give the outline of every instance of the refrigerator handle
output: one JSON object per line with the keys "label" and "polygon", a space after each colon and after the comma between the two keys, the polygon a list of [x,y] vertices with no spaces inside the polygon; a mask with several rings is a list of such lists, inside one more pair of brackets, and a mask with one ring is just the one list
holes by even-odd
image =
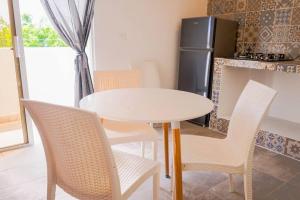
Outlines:
{"label": "refrigerator handle", "polygon": [[211,76],[211,66],[212,54],[209,54],[207,57],[205,71],[205,87],[207,87],[208,89],[210,80],[211,79],[213,78],[209,76]]}

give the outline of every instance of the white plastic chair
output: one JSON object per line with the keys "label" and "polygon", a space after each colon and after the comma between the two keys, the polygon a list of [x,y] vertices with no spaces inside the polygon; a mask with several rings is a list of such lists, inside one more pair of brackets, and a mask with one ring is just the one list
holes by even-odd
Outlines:
{"label": "white plastic chair", "polygon": [[140,70],[142,75],[142,86],[145,88],[160,88],[161,86],[160,76],[159,73],[158,68],[158,64],[154,61],[149,60],[141,63],[141,65],[137,68],[136,69]]}
{"label": "white plastic chair", "polygon": [[252,170],[253,156],[255,145],[255,136],[258,131],[261,122],[272,101],[276,94],[276,91],[266,86],[254,81],[249,81],[242,93],[234,109],[230,122],[227,137],[224,139],[217,139],[206,137],[187,135],[182,135],[182,169],[186,171],[204,170],[225,172],[229,174],[230,189],[231,193],[233,191],[232,174],[242,174],[244,177],[244,184],[245,200],[252,200]]}
{"label": "white plastic chair", "polygon": [[144,181],[153,175],[153,199],[159,199],[159,175],[160,165],[158,162],[145,159],[124,153],[112,151],[104,130],[101,125],[98,117],[95,113],[84,111],[77,109],[33,101],[23,100],[23,104],[33,119],[39,131],[44,147],[47,164],[48,183],[47,192],[47,199],[51,200],[55,199],[56,184],[66,192],[79,199],[94,200],[116,200],[127,199]]}
{"label": "white plastic chair", "polygon": [[[152,142],[152,155],[154,160],[158,159],[157,158],[157,152],[158,146],[157,141],[159,136],[156,130],[155,130],[149,125],[145,123],[121,122],[103,119],[102,118],[102,123],[107,135],[109,140],[112,145],[120,144],[137,142],[141,142],[141,153],[144,158],[145,154],[145,142],[149,141]],[[99,92],[119,88],[134,88],[141,87],[141,71],[138,69],[134,69],[130,70],[122,70],[100,71],[94,71],[94,84],[95,92]]]}

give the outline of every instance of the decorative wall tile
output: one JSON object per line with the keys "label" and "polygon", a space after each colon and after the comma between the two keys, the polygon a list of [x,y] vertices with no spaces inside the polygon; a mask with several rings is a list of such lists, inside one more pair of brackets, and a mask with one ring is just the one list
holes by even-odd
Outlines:
{"label": "decorative wall tile", "polygon": [[246,20],[245,25],[246,23],[246,27],[249,26],[258,26],[256,27],[260,26],[260,18],[261,12],[250,12],[246,13]]}
{"label": "decorative wall tile", "polygon": [[277,0],[276,7],[278,9],[287,8],[289,8],[293,7],[293,0]]}
{"label": "decorative wall tile", "polygon": [[289,27],[281,26],[275,26],[273,27],[273,31],[272,42],[275,43],[279,43],[288,42],[289,36]]}
{"label": "decorative wall tile", "polygon": [[284,63],[280,64],[276,64],[275,67],[275,71],[285,72],[290,73],[296,73],[297,71],[297,65],[287,64]]}
{"label": "decorative wall tile", "polygon": [[210,129],[217,130],[217,108],[215,105],[215,107],[211,113],[210,114],[210,118],[209,125]]}
{"label": "decorative wall tile", "polygon": [[291,26],[289,29],[288,37],[288,41],[291,42],[300,42],[300,26]]}
{"label": "decorative wall tile", "polygon": [[296,73],[300,73],[300,66],[297,66],[296,69]]}
{"label": "decorative wall tile", "polygon": [[260,9],[261,5],[261,0],[247,0],[246,11],[256,11]]}
{"label": "decorative wall tile", "polygon": [[287,142],[285,149],[285,154],[287,154],[287,155],[296,159],[300,160],[300,141],[298,141],[291,139],[290,140],[288,137]]}
{"label": "decorative wall tile", "polygon": [[243,28],[245,26],[246,14],[247,13],[237,13],[235,14],[234,15],[234,20],[238,22],[240,28],[241,26]]}
{"label": "decorative wall tile", "polygon": [[276,10],[275,19],[274,25],[286,25],[290,24],[291,20],[292,13],[292,9],[279,9],[281,10]]}
{"label": "decorative wall tile", "polygon": [[212,100],[214,104],[218,104],[219,102],[218,103],[219,97],[219,92],[214,91],[212,92],[212,96],[211,100]]}
{"label": "decorative wall tile", "polygon": [[261,5],[261,9],[264,10],[274,10],[276,7],[276,0],[262,0]]}
{"label": "decorative wall tile", "polygon": [[228,131],[229,124],[229,120],[224,119],[220,118],[218,118],[217,121],[217,130],[222,133],[227,133]]}
{"label": "decorative wall tile", "polygon": [[213,11],[212,8],[213,8],[212,3],[214,3],[210,0],[208,0],[207,5],[207,14],[209,15],[213,15]]}
{"label": "decorative wall tile", "polygon": [[294,0],[294,7],[300,7],[300,0]]}
{"label": "decorative wall tile", "polygon": [[286,68],[286,72],[289,73],[295,73],[296,71],[296,70],[295,66],[291,66],[287,65]]}
{"label": "decorative wall tile", "polygon": [[271,10],[266,10],[268,11],[262,11],[261,14],[260,18],[260,22],[262,26],[272,26],[274,22],[275,15],[275,11]]}
{"label": "decorative wall tile", "polygon": [[236,0],[224,0],[224,12],[227,13],[234,13],[236,10]]}
{"label": "decorative wall tile", "polygon": [[237,33],[237,41],[240,42],[244,40],[244,30],[245,24],[246,14],[244,13],[236,13],[234,16],[234,20],[238,22],[239,25]]}
{"label": "decorative wall tile", "polygon": [[241,12],[245,11],[247,2],[245,1],[247,0],[237,0],[236,6],[236,10],[237,12]]}
{"label": "decorative wall tile", "polygon": [[246,26],[244,32],[244,42],[249,43],[254,43],[258,41],[259,35],[259,28],[255,26]]}
{"label": "decorative wall tile", "polygon": [[244,45],[244,51],[247,52],[251,52],[255,51],[256,43],[249,43],[245,42]]}
{"label": "decorative wall tile", "polygon": [[288,55],[290,57],[294,59],[298,59],[299,60],[300,44],[299,42],[295,43],[291,43],[287,44],[286,51],[286,52]]}
{"label": "decorative wall tile", "polygon": [[239,42],[238,40],[236,48],[237,52],[245,53],[243,52],[245,52],[244,49],[244,43],[243,42]]}
{"label": "decorative wall tile", "polygon": [[259,30],[259,38],[260,42],[270,42],[272,38],[273,35],[272,26],[264,26],[260,29]]}
{"label": "decorative wall tile", "polygon": [[294,25],[300,25],[300,7],[295,8],[293,9],[292,18],[291,24]]}
{"label": "decorative wall tile", "polygon": [[222,19],[233,20],[235,20],[235,15],[233,14],[223,14],[221,15],[216,16],[220,18]]}
{"label": "decorative wall tile", "polygon": [[239,28],[237,32],[237,42],[242,42],[244,39],[244,28]]}
{"label": "decorative wall tile", "polygon": [[211,6],[212,4],[212,11],[213,13],[211,14],[216,15],[223,14],[224,12],[224,8],[223,10],[224,6],[224,1],[222,0],[213,0]]}
{"label": "decorative wall tile", "polygon": [[[300,11],[300,0],[209,0],[209,6],[208,10],[210,10],[212,15],[226,19],[238,21],[239,25],[237,36],[237,44],[236,48],[238,52],[245,52],[247,48],[251,47],[254,52],[273,53],[284,53],[300,60],[299,42]],[[235,9],[231,8],[233,4],[237,7]]]}
{"label": "decorative wall tile", "polygon": [[268,63],[266,66],[266,70],[271,71],[276,71],[277,67],[277,66],[271,63]]}
{"label": "decorative wall tile", "polygon": [[261,130],[257,135],[256,140],[256,144],[260,146],[264,147],[273,151],[283,154],[285,150],[286,138],[276,134],[266,131]]}
{"label": "decorative wall tile", "polygon": [[276,54],[281,53],[286,53],[288,49],[287,48],[287,44],[283,43],[271,43],[269,46],[268,51],[274,53],[278,53]]}
{"label": "decorative wall tile", "polygon": [[255,52],[260,53],[268,53],[268,49],[269,43],[265,42],[258,42],[257,44],[256,42],[255,51]]}

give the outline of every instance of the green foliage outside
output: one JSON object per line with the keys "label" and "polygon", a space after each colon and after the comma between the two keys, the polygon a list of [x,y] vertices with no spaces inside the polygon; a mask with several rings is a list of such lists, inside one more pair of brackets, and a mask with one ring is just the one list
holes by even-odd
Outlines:
{"label": "green foliage outside", "polygon": [[10,29],[7,23],[4,19],[0,18],[0,48],[3,47],[11,47],[12,45]]}
{"label": "green foliage outside", "polygon": [[[48,25],[43,24],[42,21],[39,25],[33,24],[31,15],[24,14],[23,16],[22,14],[22,30],[23,42],[25,47],[65,47],[66,45],[54,29]],[[12,45],[11,35],[10,32],[10,28],[7,22],[2,18],[0,18],[0,48],[3,47],[11,47]]]}

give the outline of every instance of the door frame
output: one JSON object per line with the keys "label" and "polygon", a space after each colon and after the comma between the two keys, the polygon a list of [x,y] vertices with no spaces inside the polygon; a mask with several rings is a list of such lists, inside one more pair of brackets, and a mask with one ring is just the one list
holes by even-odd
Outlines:
{"label": "door frame", "polygon": [[[23,98],[29,98],[26,69],[24,49],[22,37],[22,28],[20,10],[19,4],[19,0],[7,0],[8,9],[10,25],[11,29],[12,41],[12,49],[14,53],[14,62],[15,66],[16,78],[18,88],[18,92],[19,100]],[[33,144],[33,134],[32,123],[28,114],[25,110],[23,105],[20,102],[20,112],[22,128],[24,142],[20,144],[13,145],[2,148],[0,148],[0,152],[6,151],[23,147],[29,146]]]}

